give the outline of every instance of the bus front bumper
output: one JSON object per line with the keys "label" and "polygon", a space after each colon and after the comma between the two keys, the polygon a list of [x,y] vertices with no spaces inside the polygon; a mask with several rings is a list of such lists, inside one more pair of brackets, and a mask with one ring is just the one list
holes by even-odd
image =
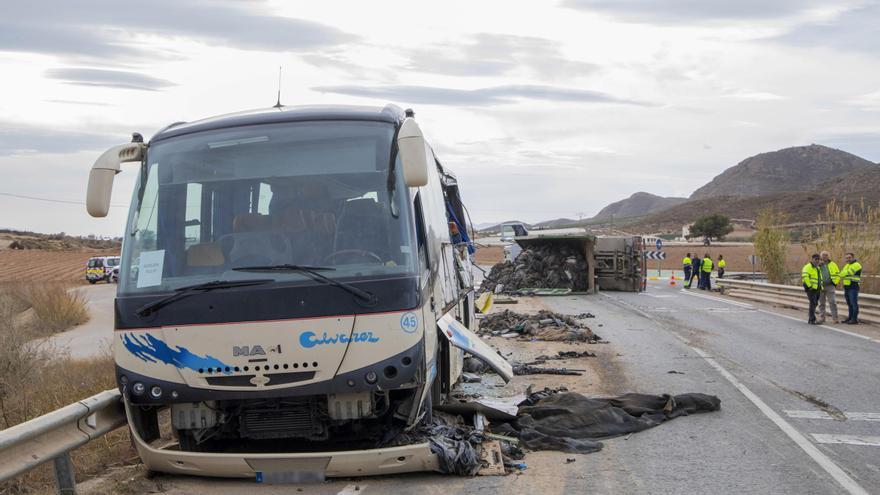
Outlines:
{"label": "bus front bumper", "polygon": [[[438,457],[432,452],[428,443],[423,443],[385,448],[343,451],[304,453],[211,453],[178,451],[175,443],[162,448],[156,448],[145,442],[134,428],[130,428],[133,441],[146,468],[153,471],[185,475],[213,477],[269,479],[273,477],[289,480],[319,481],[325,478],[387,475],[414,472],[439,471]],[[125,400],[126,412],[131,417],[129,410],[131,405]]]}

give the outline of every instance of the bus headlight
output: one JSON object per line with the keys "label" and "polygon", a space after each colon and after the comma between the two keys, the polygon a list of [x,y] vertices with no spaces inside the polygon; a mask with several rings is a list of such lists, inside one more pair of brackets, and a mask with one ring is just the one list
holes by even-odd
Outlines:
{"label": "bus headlight", "polygon": [[158,386],[153,386],[150,390],[150,394],[153,398],[157,399],[161,397],[163,392],[161,388]]}
{"label": "bus headlight", "polygon": [[143,395],[146,389],[143,383],[139,382],[135,382],[132,386],[132,393],[137,396],[139,396]]}

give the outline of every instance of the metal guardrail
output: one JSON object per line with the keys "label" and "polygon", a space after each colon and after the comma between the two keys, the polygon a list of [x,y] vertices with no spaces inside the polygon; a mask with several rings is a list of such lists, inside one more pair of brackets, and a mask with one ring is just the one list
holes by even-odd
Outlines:
{"label": "metal guardrail", "polygon": [[[721,288],[723,294],[752,301],[768,303],[798,309],[808,310],[809,304],[803,288],[799,286],[794,286],[725,279],[717,280],[716,285]],[[862,294],[859,295],[859,320],[870,323],[880,324],[880,296],[872,294]],[[836,294],[839,314],[845,317],[846,305],[843,291],[837,290]]]}
{"label": "metal guardrail", "polygon": [[114,389],[106,391],[28,421],[0,431],[0,482],[4,481],[30,470],[45,462],[53,460],[58,494],[75,494],[75,483],[73,467],[70,457],[70,451],[102,436],[126,424],[126,418],[120,392]]}

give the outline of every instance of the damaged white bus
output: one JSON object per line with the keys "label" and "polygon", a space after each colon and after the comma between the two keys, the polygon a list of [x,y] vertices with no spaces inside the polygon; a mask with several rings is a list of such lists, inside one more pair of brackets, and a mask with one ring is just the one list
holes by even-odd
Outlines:
{"label": "damaged white bus", "polygon": [[[91,170],[86,205],[91,216],[107,215],[113,180],[124,162],[134,162],[131,173],[139,173],[125,233],[115,310],[114,351],[117,383],[123,395],[134,442],[148,470],[229,477],[293,476],[297,478],[383,474],[437,469],[436,460],[427,443],[382,448],[394,433],[414,427],[449,393],[461,374],[463,349],[482,358],[507,381],[512,375],[511,366],[474,335],[474,295],[465,214],[455,177],[439,163],[411,113],[390,105],[383,108],[347,107],[282,107],[170,125],[145,144],[139,136],[102,154]],[[160,435],[160,418],[168,411],[175,441]]]}

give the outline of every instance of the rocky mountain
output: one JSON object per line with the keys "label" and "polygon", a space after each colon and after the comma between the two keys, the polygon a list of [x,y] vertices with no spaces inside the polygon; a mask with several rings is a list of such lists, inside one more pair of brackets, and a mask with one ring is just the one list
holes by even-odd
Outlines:
{"label": "rocky mountain", "polygon": [[738,196],[719,196],[711,198],[695,199],[638,220],[631,227],[634,231],[651,232],[662,230],[677,231],[681,226],[692,222],[708,212],[724,214],[732,218],[745,219],[755,219],[761,210],[768,207],[786,213],[789,222],[805,222],[814,221],[819,215],[824,213],[826,205],[830,200],[835,200],[842,205],[860,208],[861,204],[877,207],[880,203],[880,165],[871,165],[828,179],[809,191],[785,192],[746,197]]}
{"label": "rocky mountain", "polygon": [[536,223],[532,225],[532,228],[552,228],[563,227],[575,224],[578,222],[577,220],[565,218],[556,218],[558,219],[548,220]]}
{"label": "rocky mountain", "polygon": [[809,191],[814,189],[823,182],[833,178],[874,164],[867,160],[843,151],[820,145],[813,144],[808,146],[793,147],[771,152],[763,153],[747,158],[735,166],[729,168],[693,193],[689,199],[709,199],[723,196],[746,197],[788,192]]}
{"label": "rocky mountain", "polygon": [[642,216],[652,214],[682,203],[686,202],[688,198],[668,197],[663,197],[645,192],[636,192],[628,198],[612,203],[605,207],[592,219],[595,220],[601,220],[610,219],[612,215],[616,219]]}

